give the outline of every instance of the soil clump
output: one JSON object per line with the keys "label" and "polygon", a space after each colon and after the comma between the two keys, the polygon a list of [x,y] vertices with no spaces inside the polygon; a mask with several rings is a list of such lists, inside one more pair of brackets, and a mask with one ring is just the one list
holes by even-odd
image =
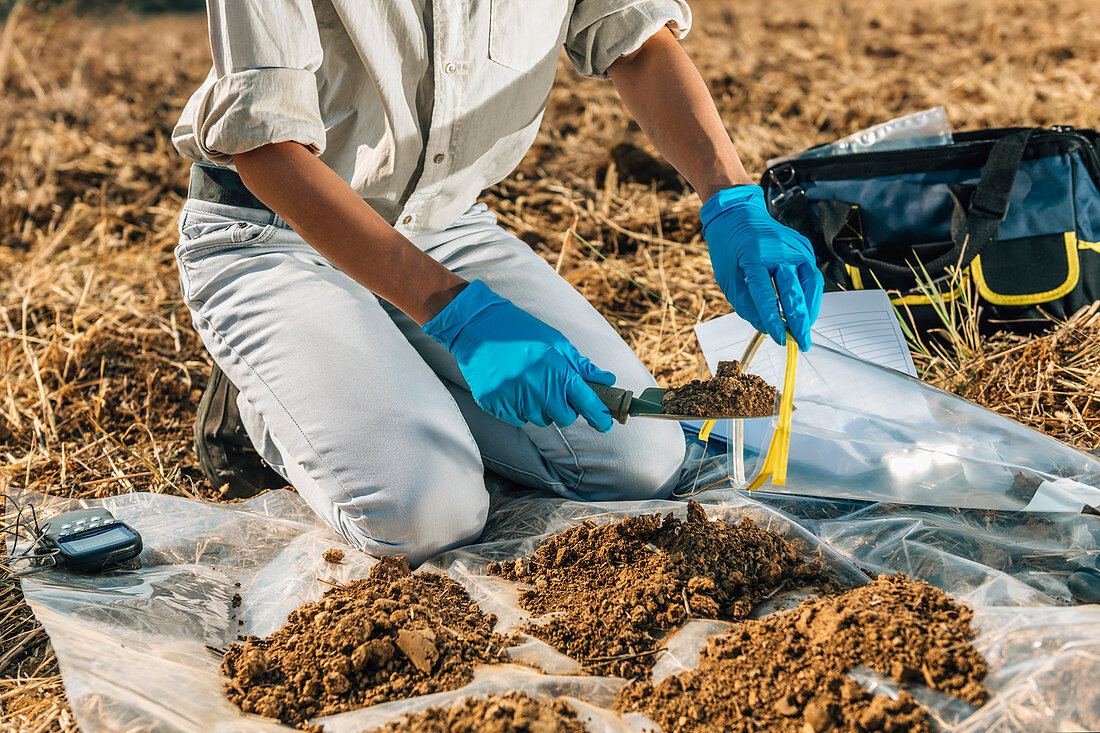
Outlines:
{"label": "soil clump", "polygon": [[325,562],[335,564],[342,562],[345,557],[345,553],[341,550],[337,548],[330,548],[322,553],[322,558]]}
{"label": "soil clump", "polygon": [[392,722],[371,732],[376,733],[478,733],[583,733],[587,728],[578,720],[576,712],[563,701],[548,702],[533,699],[520,692],[510,692],[482,699],[470,697],[453,707],[433,707],[416,714],[407,715],[401,722]]}
{"label": "soil clump", "polygon": [[659,514],[634,516],[612,524],[596,526],[589,521],[546,539],[529,559],[490,564],[488,573],[534,586],[520,593],[520,606],[537,616],[555,612],[547,624],[528,623],[523,629],[581,663],[587,673],[631,677],[647,675],[665,635],[691,617],[732,620],[744,619],[758,602],[786,588],[830,584],[816,562],[807,562],[795,547],[777,533],[760,528],[748,517],[735,525],[720,519],[710,522],[699,503],[690,502],[686,520]]}
{"label": "soil clump", "polygon": [[616,705],[619,710],[643,712],[662,725],[667,733],[691,733],[695,731],[775,731],[795,733],[820,733],[824,731],[930,731],[927,713],[910,694],[902,691],[897,700],[870,693],[845,673],[860,663],[901,683],[914,680],[978,706],[990,695],[982,683],[989,670],[984,659],[973,646],[972,612],[929,584],[897,575],[883,576],[866,585],[835,596],[807,600],[794,609],[760,619],[743,621],[726,634],[709,640],[697,668],[666,679],[655,685],[639,680],[622,689]]}
{"label": "soil clump", "polygon": [[714,378],[703,380],[694,380],[682,386],[668,389],[661,404],[666,414],[704,417],[709,416],[729,416],[762,417],[773,415],[777,390],[758,376],[742,372],[740,363],[736,360],[719,362]]}
{"label": "soil clump", "polygon": [[404,558],[382,558],[367,577],[327,591],[320,600],[302,606],[288,615],[286,624],[267,638],[248,637],[243,644],[233,644],[223,657],[222,671],[229,679],[225,689],[228,697],[245,711],[276,718],[300,726],[309,718],[360,708],[397,699],[456,689],[471,681],[476,665],[495,662],[513,639],[493,632],[496,618],[481,611],[458,582],[433,572],[412,573]]}

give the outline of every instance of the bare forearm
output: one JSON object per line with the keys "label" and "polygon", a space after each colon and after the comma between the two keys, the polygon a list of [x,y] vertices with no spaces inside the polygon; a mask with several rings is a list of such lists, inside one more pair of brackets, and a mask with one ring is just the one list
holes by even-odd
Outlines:
{"label": "bare forearm", "polygon": [[665,28],[653,36],[635,53],[618,59],[607,71],[625,105],[657,149],[688,181],[704,201],[719,190],[732,186],[753,183],[740,160],[718,113],[708,89],[696,68],[669,30]]}
{"label": "bare forearm", "polygon": [[249,190],[287,222],[315,249],[342,271],[422,324],[432,319],[467,283],[424,253],[380,217],[344,180],[301,145],[294,143],[276,143],[233,156],[235,166]]}

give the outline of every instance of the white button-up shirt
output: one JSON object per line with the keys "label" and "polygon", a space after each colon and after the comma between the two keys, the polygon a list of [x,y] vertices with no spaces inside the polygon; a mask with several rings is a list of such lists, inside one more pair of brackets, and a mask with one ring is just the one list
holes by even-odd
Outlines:
{"label": "white button-up shirt", "polygon": [[273,142],[297,141],[311,149],[390,223],[410,234],[439,230],[453,222],[486,189],[511,173],[535,138],[549,94],[562,44],[580,74],[601,77],[616,59],[633,51],[666,24],[678,37],[687,32],[692,18],[685,0],[207,0],[213,69],[189,100],[173,133],[174,146],[188,159],[231,167],[231,156]]}

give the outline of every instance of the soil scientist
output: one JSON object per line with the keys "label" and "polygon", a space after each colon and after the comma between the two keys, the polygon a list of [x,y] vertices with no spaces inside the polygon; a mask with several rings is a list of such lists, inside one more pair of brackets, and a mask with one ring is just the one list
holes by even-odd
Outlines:
{"label": "soil scientist", "polygon": [[205,472],[218,484],[253,486],[259,481],[246,462],[252,448],[348,541],[375,555],[404,554],[413,562],[478,537],[487,515],[484,469],[579,500],[637,500],[668,495],[680,471],[685,445],[677,423],[637,420],[618,427],[584,380],[639,389],[654,385],[653,377],[598,312],[523,242],[503,230],[476,196],[514,170],[536,135],[562,46],[581,75],[609,78],[645,133],[706,202],[700,211],[716,279],[738,313],[782,343],[783,318],[804,349],[820,303],[822,282],[809,241],[773,220],[735,151],[702,78],[677,41],[691,26],[690,9],[682,0],[272,0],[208,0],[213,69],[183,110],[172,137],[179,152],[194,162],[176,253],[184,299],[216,367],[199,408],[196,446]]}

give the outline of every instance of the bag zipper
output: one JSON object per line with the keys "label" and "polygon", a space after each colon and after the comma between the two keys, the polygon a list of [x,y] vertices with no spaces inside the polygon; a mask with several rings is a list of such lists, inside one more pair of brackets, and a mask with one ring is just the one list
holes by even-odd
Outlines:
{"label": "bag zipper", "polygon": [[[951,145],[922,147],[878,152],[851,153],[821,158],[797,159],[786,161],[765,172],[764,183],[767,189],[768,179],[787,182],[786,188],[795,183],[817,180],[839,180],[878,177],[923,172],[942,166],[944,170],[963,167],[958,164],[958,158],[969,153],[975,155],[975,168],[981,168],[985,160],[977,153],[987,152],[997,140],[1006,135],[1025,129],[1017,127],[964,132],[958,134],[962,140]],[[1073,148],[1072,152],[1080,152],[1094,183],[1100,188],[1100,157],[1096,148],[1100,145],[1100,134],[1096,134],[1096,142],[1081,131],[1069,126],[1059,125],[1036,133],[1027,147],[1052,143],[1067,143]]]}

